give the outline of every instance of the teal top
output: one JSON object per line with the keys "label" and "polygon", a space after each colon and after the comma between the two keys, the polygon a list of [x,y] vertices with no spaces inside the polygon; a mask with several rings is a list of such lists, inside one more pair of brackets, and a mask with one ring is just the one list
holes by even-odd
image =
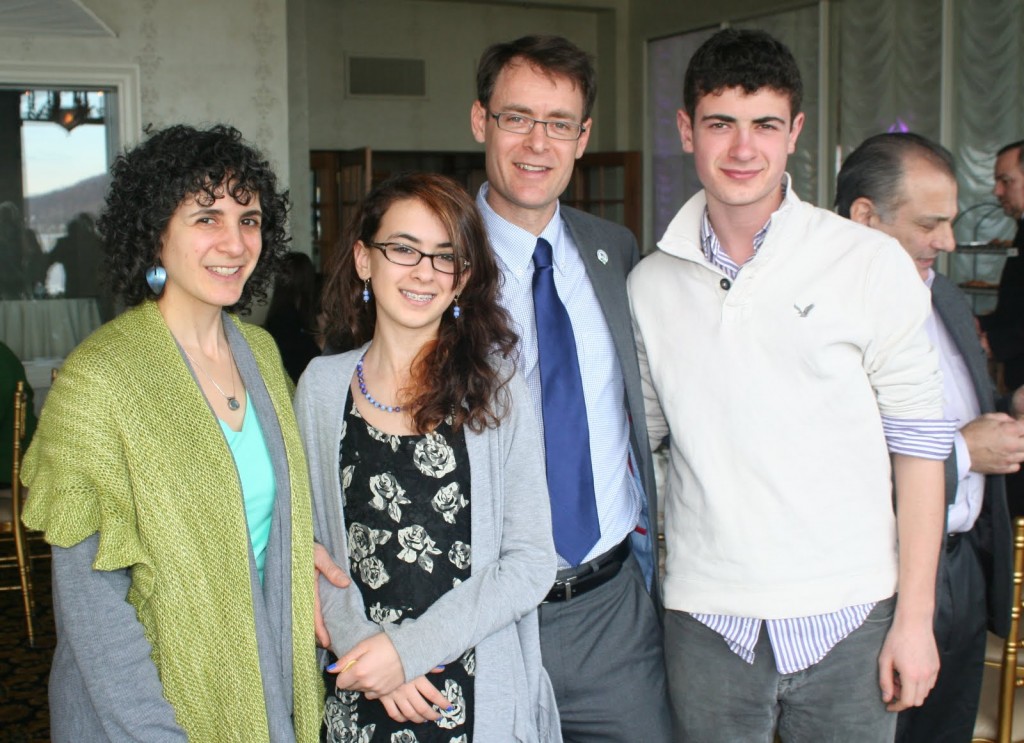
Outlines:
{"label": "teal top", "polygon": [[241,430],[236,432],[223,421],[218,419],[234,459],[242,490],[246,519],[254,556],[261,582],[264,578],[264,567],[271,526],[272,514],[276,490],[274,473],[270,456],[257,416],[253,412],[252,403],[246,392],[246,409]]}

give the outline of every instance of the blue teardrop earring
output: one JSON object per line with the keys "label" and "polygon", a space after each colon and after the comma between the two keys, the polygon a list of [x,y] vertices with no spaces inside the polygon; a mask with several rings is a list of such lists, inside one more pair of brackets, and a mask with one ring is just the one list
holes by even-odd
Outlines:
{"label": "blue teardrop earring", "polygon": [[154,295],[159,296],[163,291],[167,278],[167,272],[163,267],[158,265],[150,268],[146,271],[145,278],[147,284]]}
{"label": "blue teardrop earring", "polygon": [[364,280],[364,287],[362,293],[362,298],[364,303],[369,303],[371,295],[370,288],[370,281],[368,278]]}
{"label": "blue teardrop earring", "polygon": [[460,318],[462,312],[460,307],[458,303],[459,299],[458,295],[454,296],[453,317],[456,319]]}

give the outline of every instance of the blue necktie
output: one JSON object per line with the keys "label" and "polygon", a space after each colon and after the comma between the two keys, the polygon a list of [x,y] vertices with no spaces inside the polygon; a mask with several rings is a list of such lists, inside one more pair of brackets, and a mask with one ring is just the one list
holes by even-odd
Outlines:
{"label": "blue necktie", "polygon": [[533,256],[535,266],[533,289],[541,379],[547,478],[551,504],[554,539],[557,552],[573,566],[579,565],[601,535],[595,498],[587,415],[575,340],[569,316],[554,285],[552,247],[545,239],[539,238]]}

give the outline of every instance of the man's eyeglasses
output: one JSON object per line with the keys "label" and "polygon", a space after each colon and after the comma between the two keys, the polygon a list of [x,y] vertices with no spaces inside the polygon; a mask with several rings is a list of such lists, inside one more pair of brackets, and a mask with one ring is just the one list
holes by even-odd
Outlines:
{"label": "man's eyeglasses", "polygon": [[586,130],[582,125],[571,121],[561,120],[539,120],[519,113],[509,112],[494,113],[488,112],[490,117],[494,118],[499,128],[517,134],[526,135],[530,133],[536,124],[542,124],[548,137],[553,139],[571,141],[578,140]]}
{"label": "man's eyeglasses", "polygon": [[[366,245],[381,250],[387,260],[395,264],[409,267],[418,265],[423,258],[428,258],[436,271],[450,275],[455,273],[457,260],[453,253],[426,253],[410,246],[401,243],[393,242],[383,243],[367,242]],[[461,260],[462,268],[469,267],[469,261]]]}

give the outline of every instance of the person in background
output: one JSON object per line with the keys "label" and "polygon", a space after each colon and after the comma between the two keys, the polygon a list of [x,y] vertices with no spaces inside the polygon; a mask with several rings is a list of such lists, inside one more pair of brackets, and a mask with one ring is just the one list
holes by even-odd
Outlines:
{"label": "person in background", "polygon": [[776,728],[783,741],[891,742],[898,711],[923,704],[940,667],[932,629],[936,571],[944,515],[942,463],[952,447],[954,425],[943,418],[939,363],[922,327],[929,310],[927,291],[895,240],[800,201],[784,168],[803,128],[802,85],[796,61],[786,46],[761,30],[724,29],[711,36],[690,59],[677,121],[684,152],[692,153],[702,188],[677,213],[657,247],[630,275],[629,286],[652,448],[671,435],[666,501],[665,649],[676,736],[685,741],[768,741]]}
{"label": "person in background", "polygon": [[[991,314],[979,316],[980,325],[993,357],[1003,363],[1003,380],[1007,390],[1014,390],[1024,384],[1024,257],[1018,255],[1007,258],[1000,278],[996,308]],[[1024,249],[1024,139],[1006,145],[998,151],[994,168],[995,183],[993,192],[1005,212],[1017,225],[1012,245],[1019,250]]]}
{"label": "person in background", "polygon": [[478,212],[461,186],[442,175],[414,174],[391,178],[370,191],[353,219],[337,262],[327,273],[324,302],[328,342],[337,346],[351,337],[358,345],[354,351],[313,359],[299,383],[294,404],[312,473],[316,537],[337,563],[349,570],[355,587],[340,590],[321,580],[319,594],[335,660],[327,669],[329,687],[324,716],[324,738],[331,743],[346,741],[559,741],[558,715],[550,681],[541,664],[536,607],[552,584],[556,565],[550,531],[536,527],[550,518],[540,449],[530,398],[511,361],[517,339],[498,300],[499,274]]}
{"label": "person in background", "polygon": [[310,258],[306,254],[291,252],[284,256],[281,267],[275,278],[273,291],[264,326],[276,342],[286,369],[293,382],[297,382],[310,360],[321,354],[321,349],[317,341],[319,337],[319,297],[316,272]]}
{"label": "person in background", "polygon": [[[1009,630],[1012,559],[1011,530],[1003,474],[1019,470],[1024,457],[1024,425],[1005,413],[996,413],[997,401],[968,300],[955,284],[933,269],[939,253],[952,253],[956,246],[952,225],[957,212],[957,189],[952,156],[944,147],[914,133],[889,133],[870,137],[847,157],[837,177],[836,209],[839,214],[897,239],[917,266],[919,275],[931,292],[932,312],[924,327],[938,352],[942,374],[945,418],[959,421],[953,451],[945,462],[947,511],[945,549],[940,560],[936,600],[935,633],[940,656],[939,678],[923,705],[900,712],[896,738],[899,743],[970,743],[979,704],[986,643],[986,624],[1004,638]],[[1024,404],[1024,388],[1014,399]]]}
{"label": "person in background", "polygon": [[42,282],[45,277],[46,259],[35,232],[26,226],[19,208],[12,202],[2,202],[0,206],[0,265],[3,269],[0,273],[0,299],[27,299],[41,294],[43,290]]}
{"label": "person in background", "polygon": [[67,223],[66,235],[58,239],[53,249],[47,256],[47,264],[61,263],[65,271],[65,281],[64,296],[70,298],[97,297],[100,293],[100,272],[103,256],[103,245],[95,229],[95,223],[92,215],[82,212]]}
{"label": "person in background", "polygon": [[8,346],[0,341],[0,488],[10,488],[13,467],[14,399],[18,381],[23,381],[28,401],[25,419],[26,431],[23,447],[27,447],[31,440],[36,427],[36,417],[34,407],[34,392],[28,382],[23,364]]}
{"label": "person in background", "polygon": [[[990,314],[978,316],[983,343],[992,358],[1002,364],[1002,381],[1005,391],[1012,391],[1024,384],[1024,256],[1019,255],[1006,257],[1000,279],[995,310]],[[1004,145],[998,152],[995,160],[993,193],[1006,213],[1017,225],[1012,245],[1018,252],[1024,249],[1024,139]],[[1019,472],[1006,475],[1006,487],[1011,515],[1015,517],[1024,516],[1024,474]]]}
{"label": "person in background", "polygon": [[24,466],[24,483],[31,489],[23,519],[53,546],[53,584],[57,642],[50,679],[51,729],[54,741],[186,741],[313,743],[318,740],[323,694],[314,641],[313,540],[308,471],[291,404],[290,384],[271,336],[237,319],[255,300],[262,301],[286,245],[287,200],[266,160],[232,128],[177,125],[157,132],[115,160],[105,210],[99,222],[112,292],[129,309],[86,339],[66,360],[50,392]]}

